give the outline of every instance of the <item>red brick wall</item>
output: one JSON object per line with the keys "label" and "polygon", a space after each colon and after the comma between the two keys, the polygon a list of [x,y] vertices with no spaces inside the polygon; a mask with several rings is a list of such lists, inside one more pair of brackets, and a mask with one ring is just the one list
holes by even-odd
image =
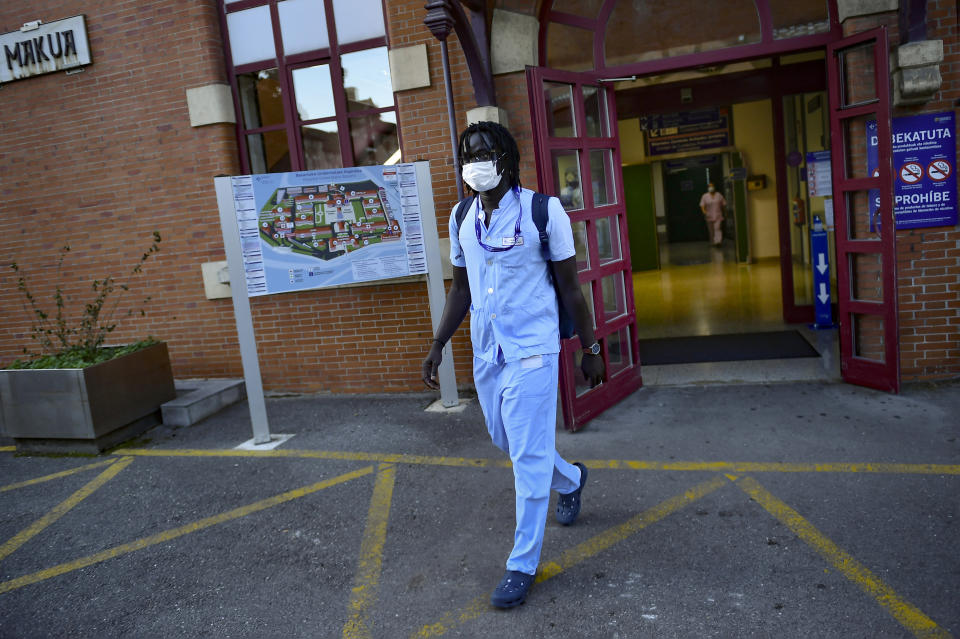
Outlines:
{"label": "red brick wall", "polygon": [[[897,264],[901,374],[902,381],[918,381],[950,378],[960,375],[960,228],[955,226],[901,230],[897,232]],[[927,39],[942,40],[944,45],[944,60],[940,66],[943,82],[941,89],[930,102],[920,105],[894,108],[894,117],[954,110],[960,97],[960,42],[957,35],[957,4],[948,0],[932,0],[927,3]],[[898,18],[896,13],[850,19],[844,25],[846,33],[855,33],[882,24],[888,25],[892,49],[899,43]]]}
{"label": "red brick wall", "polygon": [[[3,86],[4,117],[0,121],[0,192],[4,214],[0,220],[0,254],[21,263],[39,300],[50,300],[59,281],[75,314],[93,295],[89,288],[92,279],[126,274],[149,244],[152,229],[162,233],[161,252],[150,260],[119,308],[118,318],[132,302],[152,295],[145,317],[124,318],[109,342],[121,343],[151,335],[168,341],[176,377],[242,377],[231,299],[206,300],[199,265],[224,258],[212,177],[240,172],[233,125],[190,127],[185,89],[227,81],[216,0],[193,2],[82,3],[76,2],[36,2],[25,14],[18,3],[0,4],[0,31],[13,31],[30,18],[48,21],[85,13],[94,62],[81,74],[66,76],[60,72]],[[418,368],[431,335],[425,283],[414,282],[268,296],[251,300],[264,386],[269,390],[316,392],[368,392],[422,389]],[[441,77],[435,73],[429,102],[404,110],[412,97],[399,95],[407,159],[433,159],[450,155]],[[23,312],[12,271],[0,270],[0,308],[4,308],[0,339],[0,363],[9,363],[29,342],[30,318]],[[399,6],[391,13],[390,28],[401,41],[429,40],[421,6],[410,2],[405,14]],[[438,204],[449,205],[453,188],[451,176],[435,165]],[[55,276],[56,249],[66,242],[73,247],[60,277]],[[430,60],[439,67],[439,51],[434,45]],[[471,105],[461,88],[461,105]]]}
{"label": "red brick wall", "polygon": [[[0,363],[8,363],[30,344],[30,325],[7,260],[16,260],[26,271],[37,298],[47,303],[57,282],[63,287],[74,316],[92,297],[91,280],[113,274],[121,283],[149,243],[153,229],[164,235],[160,253],[149,261],[115,315],[121,322],[109,342],[121,343],[149,335],[168,340],[177,376],[241,375],[230,300],[205,300],[199,263],[223,258],[212,175],[238,172],[235,137],[231,124],[192,128],[189,124],[185,90],[226,79],[215,1],[170,3],[158,0],[122,3],[38,0],[28,7],[16,2],[0,3],[0,31],[16,31],[24,21],[40,18],[47,22],[85,13],[93,61],[82,73],[68,76],[61,72],[9,83],[2,88],[3,116],[0,120],[0,252],[4,266],[0,272]],[[128,305],[152,295],[145,317],[122,318]],[[56,249],[67,242],[73,247],[60,278],[55,273]]]}
{"label": "red brick wall", "polygon": [[[960,375],[960,229],[956,226],[900,231],[897,236],[900,315],[901,369],[903,380],[919,380],[940,379]],[[927,39],[944,41],[944,60],[940,67],[943,80],[942,88],[932,101],[920,107],[895,110],[894,116],[925,112],[955,111],[960,94],[960,43],[957,31],[957,3],[946,0],[930,0],[927,4]]]}

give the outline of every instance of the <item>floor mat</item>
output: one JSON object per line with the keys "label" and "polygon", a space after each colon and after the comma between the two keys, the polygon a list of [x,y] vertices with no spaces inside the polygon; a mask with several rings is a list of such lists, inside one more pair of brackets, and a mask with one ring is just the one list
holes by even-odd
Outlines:
{"label": "floor mat", "polygon": [[819,354],[796,329],[784,331],[650,339],[639,340],[640,365],[653,365],[792,358],[819,357]]}

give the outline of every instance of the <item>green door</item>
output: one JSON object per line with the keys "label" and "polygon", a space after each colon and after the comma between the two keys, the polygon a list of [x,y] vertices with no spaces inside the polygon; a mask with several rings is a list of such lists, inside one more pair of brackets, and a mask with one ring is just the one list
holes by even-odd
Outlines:
{"label": "green door", "polygon": [[722,189],[722,166],[719,156],[703,156],[705,157],[665,161],[663,166],[667,229],[667,235],[669,243],[688,242],[707,242],[709,238],[707,226],[699,206],[700,199],[707,190],[708,183],[712,180]]}
{"label": "green door", "polygon": [[628,226],[632,271],[655,270],[659,268],[659,257],[656,227],[656,215],[653,191],[652,166],[647,164],[623,166],[624,194]]}

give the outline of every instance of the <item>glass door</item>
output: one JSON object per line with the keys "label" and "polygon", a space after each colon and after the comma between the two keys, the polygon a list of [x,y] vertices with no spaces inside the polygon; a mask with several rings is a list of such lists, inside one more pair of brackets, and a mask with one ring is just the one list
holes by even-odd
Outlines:
{"label": "glass door", "polygon": [[[835,228],[832,195],[832,180],[822,178],[824,171],[830,168],[830,134],[826,90],[785,95],[782,99],[785,168],[783,174],[785,197],[787,244],[789,251],[784,251],[785,271],[783,300],[785,321],[790,323],[811,322],[814,315],[813,307],[815,295],[813,277],[814,269],[830,273],[830,290],[826,292],[831,300],[837,300],[834,236]],[[828,232],[829,247],[826,254],[812,255],[810,235],[816,218]]]}
{"label": "glass door", "polygon": [[[896,281],[896,257],[893,203],[892,146],[887,33],[882,27],[838,41],[828,47],[828,65],[830,96],[830,121],[835,150],[832,155],[833,202],[836,226],[838,304],[840,327],[841,368],[844,379],[851,383],[893,392],[899,391],[899,354]],[[877,158],[870,157],[871,138],[876,136]]]}
{"label": "glass door", "polygon": [[619,146],[613,90],[585,74],[538,68],[528,70],[539,185],[542,192],[558,197],[570,217],[574,232],[581,289],[594,318],[595,333],[601,345],[606,368],[606,382],[591,390],[580,372],[581,346],[577,337],[563,341],[560,359],[560,394],[565,426],[570,430],[576,430],[642,385],[638,358],[636,322]]}

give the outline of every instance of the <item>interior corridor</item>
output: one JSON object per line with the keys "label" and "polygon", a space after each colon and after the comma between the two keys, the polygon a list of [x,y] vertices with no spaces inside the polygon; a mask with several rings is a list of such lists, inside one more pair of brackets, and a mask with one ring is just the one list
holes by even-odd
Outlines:
{"label": "interior corridor", "polygon": [[693,242],[673,244],[663,243],[661,250],[661,269],[633,273],[633,281],[639,339],[749,332],[783,329],[779,263],[773,259],[751,264],[737,264],[734,257],[732,241],[726,240],[722,249],[712,247],[708,242]]}
{"label": "interior corridor", "polygon": [[661,269],[633,273],[633,282],[639,340],[658,338],[788,330],[797,329],[820,354],[820,358],[801,358],[695,363],[691,364],[643,365],[642,373],[645,385],[740,382],[767,382],[813,380],[835,381],[840,378],[838,352],[838,330],[815,330],[804,324],[786,325],[782,318],[780,268],[778,260],[766,260],[750,264],[736,264],[732,244],[728,239],[722,248],[715,248],[704,242],[663,244],[661,250]]}

